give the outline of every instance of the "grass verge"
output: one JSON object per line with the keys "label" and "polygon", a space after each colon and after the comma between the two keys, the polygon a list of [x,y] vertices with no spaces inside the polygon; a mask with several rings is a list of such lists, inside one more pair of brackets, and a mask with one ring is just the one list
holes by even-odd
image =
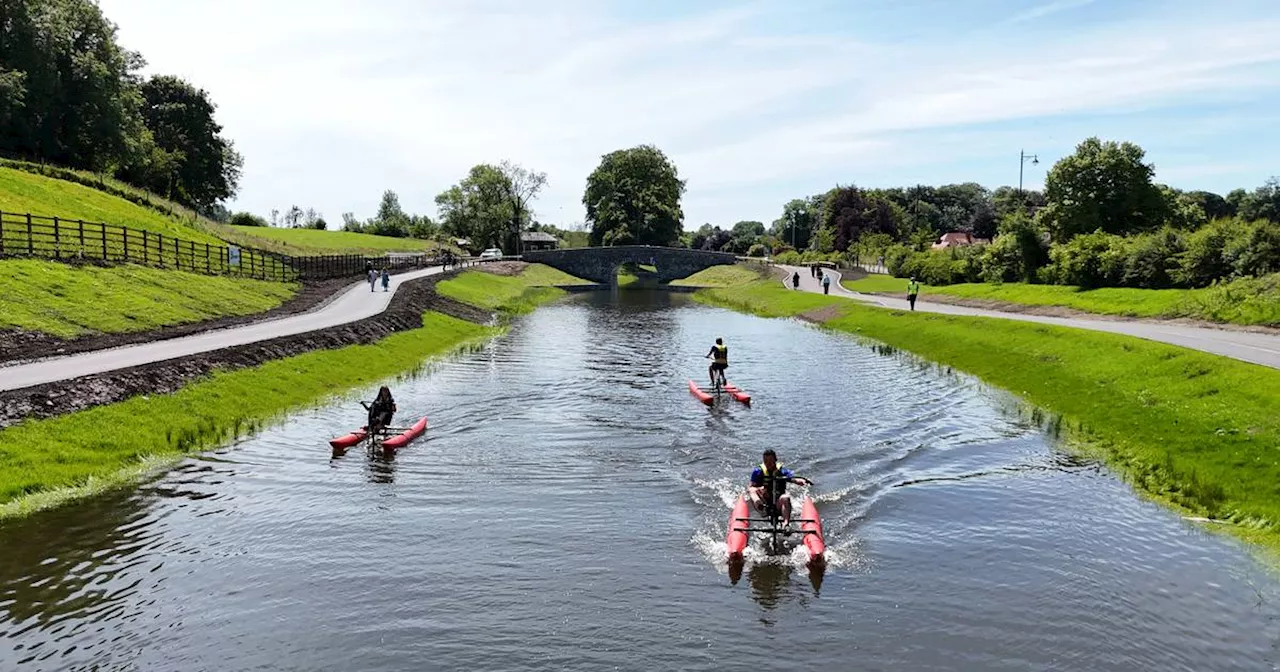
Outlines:
{"label": "grass verge", "polygon": [[[5,213],[5,226],[12,222],[10,214],[30,214],[122,226],[201,243],[222,244],[217,238],[183,221],[149,208],[85,185],[44,176],[13,168],[0,166],[0,210]],[[60,223],[59,228],[70,240],[75,230],[75,224]]]}
{"label": "grass verge", "polygon": [[[439,356],[495,336],[501,329],[478,325],[430,311],[423,316],[423,328],[394,334],[375,344],[316,351],[240,370],[219,372],[169,395],[140,396],[121,402],[47,420],[27,421],[0,431],[0,518],[23,515],[132,483],[171,466],[184,455],[225,443],[229,439],[250,433],[293,410],[335,395],[335,380],[348,389],[368,385],[418,365],[431,356]],[[509,302],[489,300],[483,305],[514,314],[564,294],[548,286],[532,293],[524,291],[541,281],[560,278],[553,269],[531,266],[523,275],[506,278],[472,271],[449,281],[461,294],[476,295],[483,289],[493,289],[490,278],[500,279]]]}
{"label": "grass verge", "polygon": [[17,328],[69,338],[95,333],[127,333],[223,317],[264,312],[278,306],[297,292],[299,285],[265,281],[205,275],[130,265],[112,267],[76,266],[37,260],[1,260],[0,265],[0,328]]}
{"label": "grass verge", "polygon": [[530,312],[540,304],[563,296],[565,292],[553,286],[560,285],[582,284],[584,281],[545,265],[532,264],[526,266],[518,275],[503,275],[481,271],[467,271],[452,279],[437,284],[436,289],[440,295],[473,305],[510,314],[520,314]]}
{"label": "grass verge", "polygon": [[[1280,273],[1256,278],[1246,278],[1201,289],[1163,289],[1103,288],[1087,290],[1072,286],[1007,283],[1000,284],[970,283],[936,287],[922,287],[922,297],[927,298],[929,294],[986,300],[1019,305],[1063,307],[1090,313],[1145,318],[1187,318],[1244,325],[1280,326]],[[907,280],[883,275],[871,275],[858,280],[841,282],[845,288],[860,292],[905,294]]]}
{"label": "grass verge", "polygon": [[688,277],[673,281],[669,284],[677,286],[726,287],[741,285],[759,278],[759,271],[742,264],[714,266],[698,272]]}
{"label": "grass verge", "polygon": [[758,280],[734,287],[704,290],[694,295],[700,301],[772,317],[807,316],[835,330],[872,339],[974,375],[1054,414],[1071,447],[1104,460],[1141,491],[1191,514],[1221,522],[1234,534],[1280,552],[1280,371],[1209,354],[1125,336],[998,319],[905,312],[866,306],[845,299],[787,290],[774,280]]}
{"label": "grass verge", "polygon": [[246,226],[229,226],[228,228],[243,239],[259,238],[286,245],[292,249],[305,253],[318,255],[335,254],[370,254],[377,255],[387,252],[421,252],[434,250],[440,247],[437,242],[410,238],[398,238],[345,231],[336,231],[308,229],[274,228]]}

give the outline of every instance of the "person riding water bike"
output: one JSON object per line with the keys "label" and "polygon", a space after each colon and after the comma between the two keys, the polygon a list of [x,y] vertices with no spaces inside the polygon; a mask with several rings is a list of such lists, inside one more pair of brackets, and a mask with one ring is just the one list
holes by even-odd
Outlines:
{"label": "person riding water bike", "polygon": [[792,483],[807,486],[812,484],[807,479],[797,476],[791,470],[780,466],[774,450],[770,449],[763,452],[763,462],[752,471],[748,492],[751,502],[756,511],[763,513],[771,492],[774,498],[772,504],[779,513],[779,517],[782,526],[790,526],[791,512],[791,502],[786,490],[786,483]]}
{"label": "person riding water bike", "polygon": [[371,435],[389,426],[394,414],[398,409],[388,387],[382,386],[372,404],[361,402],[369,412],[367,428]]}
{"label": "person riding water bike", "polygon": [[728,352],[727,347],[723,342],[723,338],[717,338],[714,344],[706,356],[706,358],[712,358],[713,361],[709,368],[711,383],[712,388],[717,387],[717,377],[721,387],[727,384],[724,372],[727,368],[728,364]]}

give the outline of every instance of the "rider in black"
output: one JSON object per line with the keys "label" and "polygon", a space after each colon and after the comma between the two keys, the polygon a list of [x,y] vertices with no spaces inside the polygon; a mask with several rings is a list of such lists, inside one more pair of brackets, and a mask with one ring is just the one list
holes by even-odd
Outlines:
{"label": "rider in black", "polygon": [[369,412],[369,421],[367,428],[371,431],[389,426],[397,407],[388,387],[382,385],[376,398],[372,404],[361,402]]}

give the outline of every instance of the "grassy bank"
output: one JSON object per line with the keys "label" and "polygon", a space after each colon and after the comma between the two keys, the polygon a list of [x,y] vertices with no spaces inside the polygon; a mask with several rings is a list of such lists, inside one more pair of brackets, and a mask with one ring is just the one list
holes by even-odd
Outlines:
{"label": "grassy bank", "polygon": [[222,317],[259,313],[276,307],[296,293],[299,285],[170,271],[132,265],[112,267],[77,266],[34,260],[0,260],[0,328],[17,328],[69,338],[95,333],[128,333]]}
{"label": "grassy bank", "polygon": [[[976,299],[1026,306],[1054,306],[1098,314],[1146,318],[1190,318],[1232,324],[1280,326],[1280,273],[1257,278],[1242,279],[1212,287],[1197,289],[1162,289],[1104,288],[1085,290],[1078,287],[1055,285],[969,283],[936,287],[922,287],[922,297],[937,296]],[[883,275],[871,275],[858,280],[841,282],[848,289],[861,292],[905,294],[907,280]]]}
{"label": "grassy bank", "polygon": [[841,298],[789,291],[773,280],[758,280],[735,287],[703,290],[695,296],[705,302],[774,317],[806,315],[835,330],[879,341],[974,375],[1058,416],[1072,445],[1107,462],[1140,490],[1193,514],[1224,521],[1232,532],[1280,551],[1280,371],[1209,354],[1118,335],[1004,320],[895,311],[867,306]]}
{"label": "grassy bank", "polygon": [[[46,420],[28,421],[0,431],[0,518],[32,512],[110,488],[127,485],[189,453],[225,443],[229,438],[247,433],[298,408],[317,403],[333,395],[338,380],[344,389],[367,386],[416,366],[427,359],[496,335],[500,331],[429,311],[423,318],[423,328],[390,336],[375,344],[317,351],[241,370],[221,372],[196,382],[171,395],[141,396],[119,403]],[[563,294],[560,290],[525,291],[548,279],[559,279],[551,269],[531,265],[525,273],[507,278],[471,271],[450,281],[458,294],[487,295],[484,306],[516,313]],[[500,286],[509,301],[493,300],[488,291]]]}
{"label": "grassy bank", "polygon": [[308,229],[270,228],[247,226],[226,227],[245,238],[262,238],[286,245],[301,252],[318,255],[335,254],[363,254],[378,255],[388,252],[424,252],[440,248],[437,242],[408,238],[398,238],[345,231],[335,231]]}
{"label": "grassy bank", "polygon": [[742,264],[714,266],[682,279],[672,281],[670,285],[683,286],[716,287],[727,287],[743,285],[759,278],[759,270]]}
{"label": "grassy bank", "polygon": [[436,288],[440,295],[487,309],[513,314],[529,312],[538,305],[564,295],[564,290],[555,289],[555,285],[566,285],[583,284],[585,281],[545,265],[534,264],[526,266],[518,275],[503,275],[482,271],[468,271],[453,279],[439,283]]}
{"label": "grassy bank", "polygon": [[[216,237],[181,220],[105,192],[80,184],[6,167],[0,167],[0,210],[5,213],[5,225],[10,223],[10,213],[30,214],[123,226],[201,243],[222,244]],[[65,224],[58,227],[70,237],[74,227]]]}

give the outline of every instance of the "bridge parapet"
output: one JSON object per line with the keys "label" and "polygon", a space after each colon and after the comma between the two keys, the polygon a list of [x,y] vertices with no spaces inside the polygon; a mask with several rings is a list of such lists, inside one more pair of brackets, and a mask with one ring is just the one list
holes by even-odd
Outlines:
{"label": "bridge parapet", "polygon": [[632,245],[628,246],[581,248],[554,250],[526,251],[522,256],[524,261],[545,264],[585,280],[605,284],[614,283],[618,267],[625,263],[652,265],[656,268],[659,282],[665,283],[687,277],[702,270],[718,265],[731,265],[737,262],[735,255],[728,253],[655,246]]}

